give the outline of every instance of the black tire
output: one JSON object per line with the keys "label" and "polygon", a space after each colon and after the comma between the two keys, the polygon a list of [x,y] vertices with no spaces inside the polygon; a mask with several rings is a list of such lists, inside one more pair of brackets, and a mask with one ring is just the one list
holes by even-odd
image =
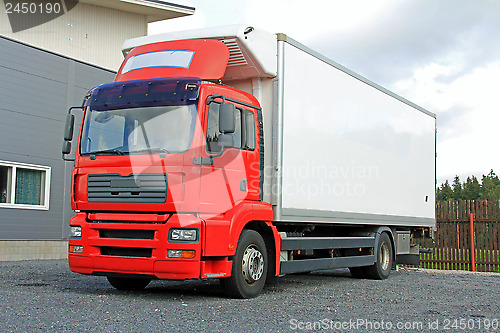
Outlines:
{"label": "black tire", "polygon": [[349,267],[350,272],[352,277],[355,278],[361,279],[366,278],[366,271],[365,267]]}
{"label": "black tire", "polygon": [[368,278],[382,280],[388,278],[393,264],[393,250],[392,243],[387,233],[382,233],[379,238],[377,246],[377,260],[374,265],[365,267],[365,271]]}
{"label": "black tire", "polygon": [[253,230],[243,230],[240,236],[235,254],[232,259],[233,263],[230,277],[220,279],[221,284],[227,296],[233,298],[253,298],[260,294],[265,284],[268,268],[268,258],[265,243],[261,235],[257,232]]}
{"label": "black tire", "polygon": [[119,290],[123,290],[132,291],[142,290],[150,283],[151,279],[137,278],[131,278],[111,277],[107,277],[108,282],[115,288]]}

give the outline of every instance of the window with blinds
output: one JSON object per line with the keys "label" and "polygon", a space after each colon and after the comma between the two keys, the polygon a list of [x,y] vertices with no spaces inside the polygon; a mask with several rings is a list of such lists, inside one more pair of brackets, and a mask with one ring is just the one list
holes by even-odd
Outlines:
{"label": "window with blinds", "polygon": [[50,167],[12,162],[0,161],[0,207],[15,208],[40,209],[48,209],[49,203],[50,173]]}

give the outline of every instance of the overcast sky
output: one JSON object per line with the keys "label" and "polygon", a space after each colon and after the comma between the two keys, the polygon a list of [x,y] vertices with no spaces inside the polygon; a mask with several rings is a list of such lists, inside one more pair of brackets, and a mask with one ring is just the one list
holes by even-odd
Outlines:
{"label": "overcast sky", "polygon": [[315,0],[172,0],[171,2],[196,7],[194,16],[149,24],[149,34],[232,24],[245,24],[273,32],[282,32],[339,63],[436,114],[438,126],[437,172],[439,184],[459,174],[463,182],[467,176],[474,174],[479,178],[493,169],[500,175],[500,110],[498,101],[500,94],[500,1],[495,0]]}

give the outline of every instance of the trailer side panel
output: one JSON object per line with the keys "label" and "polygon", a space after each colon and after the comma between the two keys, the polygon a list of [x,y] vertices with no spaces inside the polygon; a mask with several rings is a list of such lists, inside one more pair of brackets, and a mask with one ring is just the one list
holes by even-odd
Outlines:
{"label": "trailer side panel", "polygon": [[435,182],[435,116],[409,102],[321,57],[295,42],[278,41],[283,44],[283,65],[278,77],[282,82],[282,158],[279,172],[281,189],[277,202],[278,206],[276,220],[293,221],[352,223],[421,226],[434,226]]}

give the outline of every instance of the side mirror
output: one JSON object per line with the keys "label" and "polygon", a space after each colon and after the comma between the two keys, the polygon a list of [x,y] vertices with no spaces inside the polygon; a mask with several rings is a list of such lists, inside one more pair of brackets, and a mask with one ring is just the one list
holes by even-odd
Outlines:
{"label": "side mirror", "polygon": [[232,134],[220,134],[218,138],[218,143],[219,147],[223,148],[227,148],[234,147],[234,138]]}
{"label": "side mirror", "polygon": [[219,131],[224,134],[228,134],[236,132],[235,131],[235,105],[230,103],[223,103],[220,105],[219,112]]}
{"label": "side mirror", "polygon": [[74,120],[75,118],[73,114],[67,114],[66,119],[64,133],[64,140],[67,141],[71,141],[73,137],[74,124]]}
{"label": "side mirror", "polygon": [[73,107],[69,108],[68,113],[66,116],[65,126],[63,136],[64,139],[62,147],[62,156],[63,160],[68,161],[74,161],[74,159],[69,159],[64,156],[71,153],[71,142],[73,138],[74,125],[75,119],[75,115],[71,114],[72,110],[77,109],[83,110],[85,108],[77,106],[79,107]]}
{"label": "side mirror", "polygon": [[64,141],[62,147],[62,155],[71,153],[71,141]]}

